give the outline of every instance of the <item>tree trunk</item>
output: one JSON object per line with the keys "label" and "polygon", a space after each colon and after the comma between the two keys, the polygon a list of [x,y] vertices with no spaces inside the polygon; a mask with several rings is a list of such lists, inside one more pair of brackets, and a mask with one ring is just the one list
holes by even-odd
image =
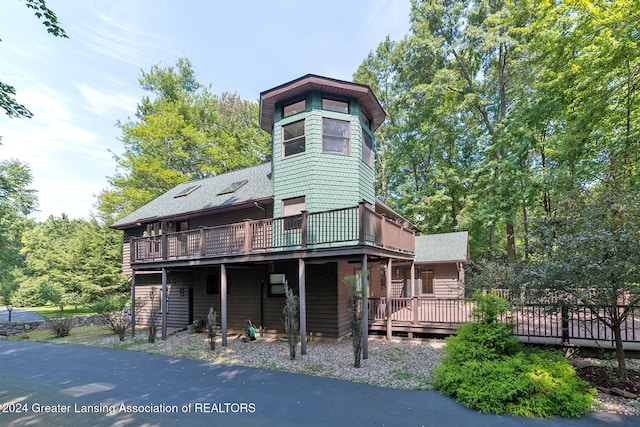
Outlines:
{"label": "tree trunk", "polygon": [[512,222],[508,221],[506,225],[507,249],[508,261],[510,264],[515,263],[516,259],[515,236],[514,226]]}
{"label": "tree trunk", "polygon": [[616,358],[618,363],[617,371],[618,379],[621,381],[628,382],[629,380],[626,367],[625,354],[621,334],[621,324],[620,319],[615,319],[613,323],[613,330],[615,341],[616,354]]}

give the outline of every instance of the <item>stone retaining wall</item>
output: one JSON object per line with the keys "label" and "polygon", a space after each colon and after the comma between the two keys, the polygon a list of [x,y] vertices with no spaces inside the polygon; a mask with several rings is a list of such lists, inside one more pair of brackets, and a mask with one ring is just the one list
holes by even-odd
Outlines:
{"label": "stone retaining wall", "polygon": [[[0,337],[16,335],[34,330],[39,330],[48,329],[47,320],[41,320],[37,321],[30,321],[8,322],[0,324]],[[72,322],[72,326],[75,327],[85,326],[101,324],[97,315],[92,315],[90,316],[79,316],[70,318]]]}

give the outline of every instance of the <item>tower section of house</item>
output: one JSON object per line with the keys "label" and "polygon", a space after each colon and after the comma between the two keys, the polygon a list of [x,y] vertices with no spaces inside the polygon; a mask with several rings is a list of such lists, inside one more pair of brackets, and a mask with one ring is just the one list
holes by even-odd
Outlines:
{"label": "tower section of house", "polygon": [[273,135],[272,156],[274,202],[274,217],[294,215],[305,210],[311,213],[352,207],[363,201],[369,206],[375,206],[374,174],[373,161],[374,131],[384,120],[385,114],[377,99],[368,86],[323,77],[310,74],[261,93],[260,98],[260,127]]}

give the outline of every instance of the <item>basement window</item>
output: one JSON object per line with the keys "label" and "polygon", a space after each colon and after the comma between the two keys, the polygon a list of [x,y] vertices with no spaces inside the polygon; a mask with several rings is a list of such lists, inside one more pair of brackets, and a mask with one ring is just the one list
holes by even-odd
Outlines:
{"label": "basement window", "polygon": [[193,185],[187,187],[174,196],[174,198],[177,198],[186,196],[190,194],[199,188],[200,188],[200,185]]}
{"label": "basement window", "polygon": [[285,296],[285,291],[286,275],[281,273],[269,274],[269,283],[268,296]]}
{"label": "basement window", "polygon": [[243,180],[234,182],[228,186],[218,193],[217,194],[218,196],[232,193],[236,191],[243,186],[248,183],[248,180]]}

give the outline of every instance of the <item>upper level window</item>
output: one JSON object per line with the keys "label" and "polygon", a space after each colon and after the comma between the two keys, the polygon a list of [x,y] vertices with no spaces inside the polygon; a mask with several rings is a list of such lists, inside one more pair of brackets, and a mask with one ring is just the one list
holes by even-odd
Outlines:
{"label": "upper level window", "polygon": [[344,101],[335,100],[326,98],[322,98],[322,109],[325,110],[337,112],[342,113],[349,113],[349,103]]}
{"label": "upper level window", "polygon": [[282,126],[283,157],[287,157],[293,155],[305,152],[305,119],[287,124]]}
{"label": "upper level window", "polygon": [[364,162],[370,166],[372,166],[373,162],[373,141],[371,137],[366,130],[362,128],[363,143],[362,144],[362,158],[363,162]]}
{"label": "upper level window", "polygon": [[302,112],[304,112],[306,107],[306,103],[304,99],[284,106],[283,109],[283,118]]}
{"label": "upper level window", "polygon": [[350,150],[350,122],[346,121],[328,118],[323,118],[323,152],[344,154],[349,156]]}
{"label": "upper level window", "polygon": [[362,114],[361,115],[361,119],[366,126],[370,129],[372,129],[372,126],[371,119],[364,114],[364,113]]}

